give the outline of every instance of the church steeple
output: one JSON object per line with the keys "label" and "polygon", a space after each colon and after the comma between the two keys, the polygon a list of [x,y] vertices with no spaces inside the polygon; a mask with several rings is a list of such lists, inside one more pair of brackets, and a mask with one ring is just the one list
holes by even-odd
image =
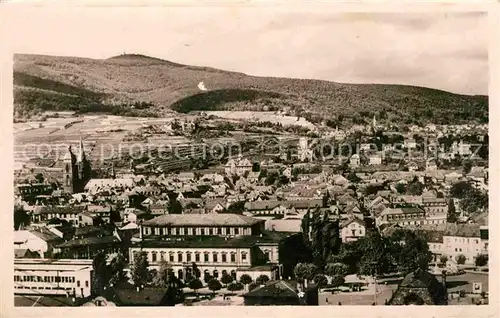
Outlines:
{"label": "church steeple", "polygon": [[85,159],[85,155],[83,147],[83,142],[81,137],[80,136],[79,151],[78,160],[79,162],[83,162]]}

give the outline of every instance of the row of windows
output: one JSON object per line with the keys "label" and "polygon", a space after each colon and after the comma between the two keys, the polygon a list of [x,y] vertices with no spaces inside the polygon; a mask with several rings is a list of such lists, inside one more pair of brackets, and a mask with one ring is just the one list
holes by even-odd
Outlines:
{"label": "row of windows", "polygon": [[[469,243],[479,244],[479,239],[461,238],[454,238],[454,241],[456,243],[464,243],[471,244]],[[453,240],[452,238],[448,237],[447,240],[448,243],[451,243]]]}
{"label": "row of windows", "polygon": [[408,219],[423,218],[425,215],[422,213],[415,213],[417,214],[406,215],[408,214],[398,215],[389,215],[387,216],[388,220],[395,219],[395,220],[400,219]]}
{"label": "row of windows", "polygon": [[[31,276],[23,275],[25,276],[18,275],[14,275],[14,281],[17,282],[33,282],[54,283],[73,283],[77,282],[77,287],[80,287],[80,281],[75,281],[75,277],[61,276],[37,276],[29,275]],[[85,287],[88,287],[89,283],[88,281],[85,281]]]}
{"label": "row of windows", "polygon": [[[164,252],[158,252],[155,251],[151,252],[147,252],[148,254],[148,258],[153,262],[162,261],[177,262],[181,263],[185,261],[186,262],[199,262],[203,259],[203,262],[207,263],[210,262],[210,253],[207,252],[203,253],[203,258],[201,257],[201,253],[193,253],[189,252],[185,253],[185,259],[184,257],[184,253],[180,252],[176,253],[172,252],[168,252],[168,260]],[[228,262],[235,263],[236,261],[236,253],[234,252],[229,253],[225,252],[220,253],[220,259],[218,251],[212,253],[212,262],[216,263],[220,261],[220,262],[224,263]],[[243,262],[247,261],[247,253],[242,251],[241,256]],[[149,257],[150,253],[152,257]]]}
{"label": "row of windows", "polygon": [[54,287],[44,287],[26,286],[17,286],[17,285],[13,287],[19,289],[37,289],[42,290],[40,289],[51,290],[59,290],[72,291],[72,288]]}
{"label": "row of windows", "polygon": [[218,227],[214,228],[187,228],[179,227],[181,228],[171,227],[165,227],[161,228],[157,227],[156,228],[144,227],[144,234],[149,236],[152,232],[156,235],[225,235],[229,234],[236,235],[244,234],[244,228],[237,228],[239,227],[231,228]]}
{"label": "row of windows", "polygon": [[59,283],[74,283],[75,281],[75,277],[59,276],[27,276],[15,275],[14,277],[14,281],[27,282],[43,282],[52,283],[54,282]]}

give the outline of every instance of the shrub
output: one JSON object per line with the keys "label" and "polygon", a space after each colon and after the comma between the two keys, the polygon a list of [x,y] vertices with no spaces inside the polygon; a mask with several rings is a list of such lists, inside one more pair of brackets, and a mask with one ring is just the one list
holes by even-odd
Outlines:
{"label": "shrub", "polygon": [[188,286],[190,289],[196,290],[195,291],[203,287],[203,286],[202,282],[198,279],[191,279],[193,280],[189,281]]}
{"label": "shrub", "polygon": [[456,256],[456,258],[457,264],[461,265],[465,264],[466,258],[463,254],[460,254]]}
{"label": "shrub", "polygon": [[262,285],[269,281],[270,280],[268,276],[263,274],[259,276],[256,279],[256,284],[258,285]]}
{"label": "shrub", "polygon": [[441,257],[440,255],[440,263],[442,264],[446,264],[448,260],[448,257],[446,255],[442,255]]}
{"label": "shrub", "polygon": [[232,283],[234,279],[231,275],[225,274],[224,274],[221,279],[221,282],[225,285]]}
{"label": "shrub", "polygon": [[253,281],[251,277],[247,274],[242,274],[240,278],[240,282],[245,285],[249,284]]}
{"label": "shrub", "polygon": [[488,255],[486,254],[481,254],[477,256],[475,260],[475,265],[478,266],[484,266],[488,264]]}
{"label": "shrub", "polygon": [[221,289],[222,287],[221,283],[216,279],[211,279],[208,283],[208,288],[212,291],[214,292]]}
{"label": "shrub", "polygon": [[231,291],[238,291],[243,289],[244,288],[243,284],[242,284],[238,282],[233,282],[235,283],[230,283],[227,287],[228,290]]}

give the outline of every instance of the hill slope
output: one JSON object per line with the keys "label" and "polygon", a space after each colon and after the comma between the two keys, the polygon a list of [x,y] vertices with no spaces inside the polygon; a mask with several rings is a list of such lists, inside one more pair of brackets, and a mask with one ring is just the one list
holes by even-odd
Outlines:
{"label": "hill slope", "polygon": [[[437,123],[488,122],[488,96],[466,96],[425,88],[399,85],[347,84],[315,80],[264,77],[257,77],[205,67],[194,67],[140,55],[124,55],[102,60],[82,58],[17,54],[14,58],[14,81],[16,117],[26,117],[43,110],[102,111],[117,114],[134,116],[138,115],[161,116],[172,111],[183,112],[194,110],[252,110],[256,111],[286,109],[315,121],[330,119],[334,121],[351,119],[355,122],[369,121],[374,114],[379,119],[393,122],[420,123],[433,122]],[[197,86],[201,80],[209,91],[200,91]]]}

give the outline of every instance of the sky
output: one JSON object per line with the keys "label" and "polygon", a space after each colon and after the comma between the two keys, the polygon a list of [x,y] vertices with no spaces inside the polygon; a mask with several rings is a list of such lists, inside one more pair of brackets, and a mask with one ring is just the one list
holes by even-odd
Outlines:
{"label": "sky", "polygon": [[106,58],[123,53],[138,53],[185,64],[214,67],[253,75],[320,79],[348,83],[379,83],[424,86],[464,94],[488,94],[488,22],[486,13],[472,12],[420,12],[416,13],[392,12],[337,12],[326,7],[310,9],[280,6],[272,7],[203,7],[176,6],[172,7],[87,8],[59,10],[34,8],[24,13],[23,27],[15,28],[12,40],[13,52],[102,58]]}

